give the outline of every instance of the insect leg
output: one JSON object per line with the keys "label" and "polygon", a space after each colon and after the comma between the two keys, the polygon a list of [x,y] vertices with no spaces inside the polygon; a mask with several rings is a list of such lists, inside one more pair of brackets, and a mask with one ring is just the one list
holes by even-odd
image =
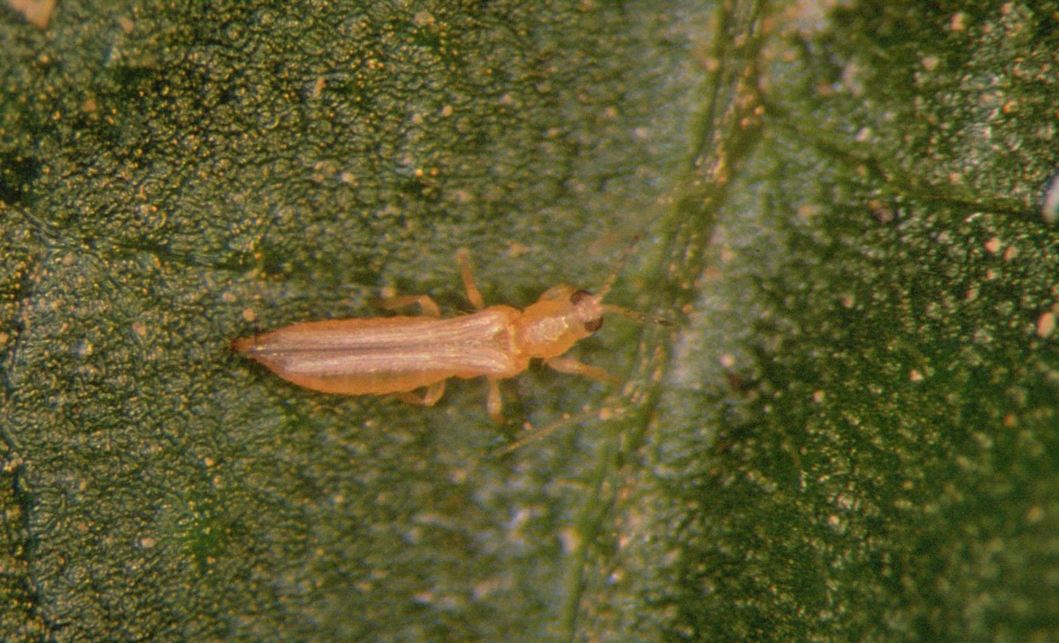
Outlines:
{"label": "insect leg", "polygon": [[585,376],[600,381],[615,384],[621,383],[621,380],[617,378],[600,368],[583,363],[575,359],[568,357],[559,356],[545,360],[545,364],[557,371]]}
{"label": "insect leg", "polygon": [[438,402],[443,395],[445,388],[445,380],[430,385],[421,397],[410,392],[397,393],[393,394],[399,399],[408,403],[424,406],[432,406]]}
{"label": "insect leg", "polygon": [[503,423],[502,409],[503,403],[497,379],[489,378],[487,380],[489,388],[487,400],[487,412],[494,423],[499,424]]}
{"label": "insect leg", "polygon": [[407,295],[403,296],[397,296],[379,299],[372,299],[369,303],[373,306],[387,310],[394,310],[413,305],[419,305],[423,315],[438,318],[441,316],[439,308],[433,300],[427,295]]}
{"label": "insect leg", "polygon": [[481,310],[484,306],[484,300],[480,292],[475,285],[472,267],[470,258],[470,254],[467,248],[462,248],[458,250],[456,257],[458,263],[468,299],[476,310]]}

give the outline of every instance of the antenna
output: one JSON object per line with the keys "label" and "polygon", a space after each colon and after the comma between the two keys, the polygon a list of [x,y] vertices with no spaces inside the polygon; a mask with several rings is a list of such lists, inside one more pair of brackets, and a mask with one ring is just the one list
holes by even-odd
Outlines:
{"label": "antenna", "polygon": [[[629,243],[624,250],[613,270],[608,276],[598,291],[596,295],[601,302],[609,292],[633,251],[642,237],[638,234],[633,236]],[[611,313],[631,319],[643,322],[649,321],[662,326],[674,326],[674,322],[612,304],[602,304],[603,313]]]}
{"label": "antenna", "polygon": [[633,236],[629,243],[623,251],[619,259],[614,268],[597,292],[597,296],[602,300],[609,292],[632,252],[642,237],[638,234]]}
{"label": "antenna", "polygon": [[610,304],[602,304],[603,313],[613,313],[631,319],[643,322],[651,322],[663,326],[671,327],[675,325],[672,321],[663,318],[651,316],[645,313],[631,310],[623,307]]}

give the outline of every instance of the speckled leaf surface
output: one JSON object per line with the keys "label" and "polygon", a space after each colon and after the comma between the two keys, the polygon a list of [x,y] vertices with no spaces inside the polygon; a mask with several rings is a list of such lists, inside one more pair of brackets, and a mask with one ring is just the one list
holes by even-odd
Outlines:
{"label": "speckled leaf surface", "polygon": [[[1059,242],[1040,212],[1040,196],[1057,168],[1056,5],[847,5],[827,10],[746,4],[560,2],[460,3],[124,3],[97,7],[64,1],[44,29],[3,15],[0,120],[0,345],[2,352],[0,634],[12,641],[139,640],[929,640],[1054,639],[1057,633],[1059,360],[1055,330]],[[645,237],[619,279],[612,300],[677,320],[675,329],[612,320],[576,354],[630,380],[618,390],[537,368],[504,385],[507,426],[489,424],[482,381],[455,382],[435,408],[301,391],[230,352],[232,338],[302,320],[375,314],[366,301],[384,291],[431,294],[449,315],[467,311],[452,254],[469,246],[487,302],[525,306],[558,281],[598,286],[633,233]],[[543,427],[567,414],[574,421],[502,458],[488,457],[530,424]]]}
{"label": "speckled leaf surface", "polygon": [[[682,153],[681,118],[690,111],[687,25],[680,6],[640,8],[575,3],[130,3],[99,6],[64,1],[44,30],[5,15],[2,135],[4,446],[5,543],[3,620],[4,640],[539,640],[557,631],[554,618],[566,600],[563,543],[594,456],[576,450],[577,431],[500,462],[484,457],[511,439],[522,423],[544,424],[606,398],[603,387],[536,371],[507,387],[509,427],[500,431],[485,417],[484,382],[457,384],[436,408],[314,394],[285,383],[229,351],[231,339],[298,320],[379,314],[366,303],[384,289],[434,295],[448,315],[468,311],[452,257],[459,246],[471,247],[488,300],[523,306],[563,278],[596,286],[650,211]],[[589,344],[586,357],[618,369],[636,354],[635,325],[617,323],[606,341]],[[635,305],[637,288],[623,280],[618,293]]]}
{"label": "speckled leaf surface", "polygon": [[[666,630],[672,639],[784,641],[887,640],[1055,640],[1059,633],[1059,503],[1059,352],[1055,327],[1059,304],[1059,234],[1041,213],[1042,196],[1059,170],[1059,54],[1056,4],[916,3],[900,5],[865,2],[834,9],[823,23],[807,12],[786,12],[760,51],[763,134],[724,201],[700,308],[702,316],[676,355],[685,386],[658,441],[659,495],[671,494],[671,528],[655,555],[667,557],[654,596],[676,616]],[[698,420],[681,419],[689,405],[704,409]]]}

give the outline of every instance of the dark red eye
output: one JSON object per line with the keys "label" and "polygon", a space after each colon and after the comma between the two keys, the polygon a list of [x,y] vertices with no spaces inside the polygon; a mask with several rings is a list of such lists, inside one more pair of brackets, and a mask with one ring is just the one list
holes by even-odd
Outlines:
{"label": "dark red eye", "polygon": [[584,324],[586,331],[593,333],[599,330],[602,327],[604,319],[601,317],[595,319],[586,321]]}
{"label": "dark red eye", "polygon": [[570,297],[570,302],[573,304],[577,304],[581,301],[588,297],[592,296],[591,292],[584,290],[579,290],[572,293]]}

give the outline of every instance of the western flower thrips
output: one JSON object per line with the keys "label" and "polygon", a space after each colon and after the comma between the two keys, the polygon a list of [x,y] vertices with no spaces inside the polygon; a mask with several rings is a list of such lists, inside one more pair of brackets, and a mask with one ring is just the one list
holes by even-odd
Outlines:
{"label": "western flower thrips", "polygon": [[[429,296],[397,296],[375,301],[376,306],[391,310],[418,304],[422,315],[330,320],[293,324],[259,335],[235,340],[232,345],[237,352],[256,360],[287,381],[313,390],[347,395],[392,394],[412,404],[433,405],[442,397],[447,379],[485,377],[488,383],[487,411],[493,421],[502,422],[502,399],[497,380],[514,377],[528,368],[531,359],[540,358],[553,369],[611,383],[620,381],[602,369],[563,355],[577,342],[599,330],[607,312],[642,320],[647,316],[603,302],[636,240],[632,242],[613,272],[596,294],[563,284],[547,289],[534,304],[522,311],[506,305],[486,306],[475,283],[468,249],[458,250],[456,257],[467,297],[476,312],[442,320],[438,307]],[[411,392],[425,387],[421,396]]]}

